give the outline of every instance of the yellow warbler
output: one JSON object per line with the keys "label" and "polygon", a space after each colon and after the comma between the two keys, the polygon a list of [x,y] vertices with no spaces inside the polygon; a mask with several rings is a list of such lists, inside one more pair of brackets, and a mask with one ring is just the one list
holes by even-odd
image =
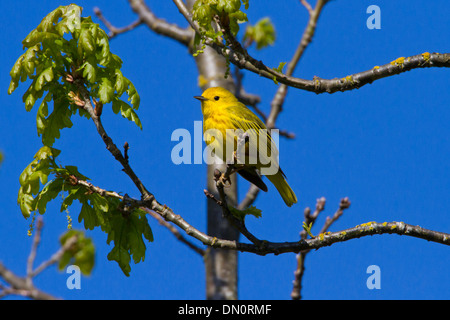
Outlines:
{"label": "yellow warbler", "polygon": [[[206,143],[214,152],[216,156],[225,162],[229,161],[231,153],[236,161],[240,137],[244,139],[245,147],[243,151],[245,160],[244,164],[236,166],[237,172],[244,178],[254,184],[262,190],[267,192],[267,187],[260,177],[259,171],[269,179],[279,192],[287,206],[291,206],[297,202],[297,197],[287,182],[284,174],[278,164],[278,151],[273,140],[264,123],[229,91],[221,87],[213,87],[204,91],[202,95],[193,97],[201,101],[203,117],[203,130]],[[237,131],[245,133],[238,136]],[[257,153],[251,152],[255,149]]]}

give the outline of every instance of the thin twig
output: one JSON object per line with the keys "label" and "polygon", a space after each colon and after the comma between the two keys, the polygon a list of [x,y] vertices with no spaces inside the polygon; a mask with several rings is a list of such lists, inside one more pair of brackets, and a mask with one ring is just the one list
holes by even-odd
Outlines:
{"label": "thin twig", "polygon": [[256,198],[259,193],[260,189],[256,186],[254,184],[250,183],[250,185],[245,197],[244,198],[239,204],[237,208],[240,210],[244,210],[244,209],[249,207],[253,204],[256,199]]}
{"label": "thin twig", "polygon": [[134,29],[143,23],[143,22],[140,18],[127,26],[120,28],[118,28],[111,24],[103,15],[101,11],[98,7],[94,7],[94,12],[98,18],[102,21],[109,30],[108,37],[111,39],[120,34],[130,31]]}
{"label": "thin twig", "polygon": [[[312,40],[313,36],[314,36],[318,19],[327,0],[318,0],[314,9],[312,9],[308,2],[301,0],[301,2],[307,9],[309,13],[309,20],[295,52],[291,60],[288,64],[286,72],[286,76],[292,76],[295,69],[300,59],[303,55],[306,49]],[[277,117],[282,110],[282,106],[286,98],[288,87],[286,84],[281,84],[278,88],[276,93],[271,103],[271,111],[268,117],[267,122],[268,128],[273,128]]]}
{"label": "thin twig", "polygon": [[345,210],[349,208],[351,203],[348,198],[349,197],[344,197],[346,198],[341,199],[338,210],[335,213],[332,218],[328,217],[327,217],[325,222],[319,234],[322,234],[328,231],[329,227],[337,220],[341,217],[344,211]]}
{"label": "thin twig", "polygon": [[[294,273],[293,290],[292,288],[291,297],[293,300],[297,300],[301,299],[302,281],[305,269],[305,261],[307,254],[312,250],[305,250],[296,255],[297,267]],[[343,214],[344,210],[350,208],[350,202],[348,197],[341,199],[338,210],[335,213],[332,218],[327,217],[325,222],[319,234],[320,235],[325,234],[330,226]],[[319,214],[325,209],[326,200],[323,196],[321,199],[317,199],[316,208],[312,215],[309,214],[310,210],[305,209],[305,222],[309,225],[310,222],[312,227],[314,224]],[[300,234],[303,240],[307,238],[307,233],[304,229]]]}
{"label": "thin twig", "polygon": [[31,276],[34,277],[52,265],[58,263],[64,254],[66,252],[72,248],[74,244],[78,241],[78,237],[77,235],[73,235],[73,236],[67,239],[62,247],[56,252],[47,260],[43,262],[32,272]]}
{"label": "thin twig", "polygon": [[147,212],[153,217],[163,226],[167,228],[177,239],[178,240],[186,245],[195,252],[199,254],[202,258],[205,254],[205,250],[199,247],[195,244],[190,241],[183,236],[178,229],[177,229],[171,224],[166,221],[157,213],[151,210],[147,209],[145,211]]}
{"label": "thin twig", "polygon": [[[296,255],[297,266],[294,272],[293,288],[291,294],[291,299],[296,300],[302,299],[301,298],[302,281],[305,269],[305,260],[307,253],[311,250],[304,250]],[[319,214],[325,209],[326,199],[322,197],[317,200],[315,210],[313,214],[311,214],[311,209],[308,207],[304,209],[305,224],[312,227],[314,224]],[[300,236],[302,240],[306,240],[308,233],[304,229],[300,232]]]}
{"label": "thin twig", "polygon": [[0,262],[0,276],[9,286],[0,285],[0,298],[9,295],[18,295],[34,299],[45,300],[53,300],[57,298],[34,287],[32,280],[35,276],[51,265],[57,262],[61,259],[63,253],[69,249],[76,240],[76,236],[68,239],[63,247],[56,252],[49,260],[45,261],[37,268],[33,271],[33,266],[36,256],[38,247],[41,240],[41,237],[43,225],[42,219],[40,216],[36,223],[36,229],[31,247],[30,253],[27,260],[26,275],[25,277],[20,277],[16,275],[8,269]]}
{"label": "thin twig", "polygon": [[43,221],[42,217],[38,217],[37,221],[36,222],[36,231],[34,235],[30,253],[27,260],[27,273],[26,280],[27,286],[32,287],[33,267],[34,261],[36,257],[37,251],[37,247],[38,247],[41,240],[41,234],[43,226]]}
{"label": "thin twig", "polygon": [[[222,173],[221,175],[220,170],[216,175],[216,185],[220,196],[220,200],[216,199],[213,194],[206,190],[204,190],[205,195],[209,198],[213,200],[222,207],[223,216],[230,221],[231,224],[237,228],[242,235],[243,235],[256,246],[260,246],[263,242],[257,238],[251,233],[247,229],[243,220],[237,219],[230,211],[228,207],[226,199],[226,195],[224,191],[224,186],[223,179],[221,179]],[[229,174],[228,171],[225,175]]]}
{"label": "thin twig", "polygon": [[305,0],[300,0],[301,3],[304,7],[305,5],[305,7],[311,16],[313,13],[313,9],[309,3]]}

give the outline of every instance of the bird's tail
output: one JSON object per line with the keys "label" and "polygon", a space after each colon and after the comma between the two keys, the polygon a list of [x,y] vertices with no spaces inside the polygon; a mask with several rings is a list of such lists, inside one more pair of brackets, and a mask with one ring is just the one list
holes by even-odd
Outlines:
{"label": "bird's tail", "polygon": [[297,198],[294,192],[289,185],[286,180],[283,173],[280,168],[280,170],[274,175],[267,175],[267,178],[271,181],[278,191],[283,199],[287,206],[291,206],[295,203],[297,203]]}

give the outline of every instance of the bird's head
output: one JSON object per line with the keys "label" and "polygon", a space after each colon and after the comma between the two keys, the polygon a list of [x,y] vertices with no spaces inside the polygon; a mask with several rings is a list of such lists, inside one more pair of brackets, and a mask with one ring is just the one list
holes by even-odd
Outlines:
{"label": "bird's head", "polygon": [[211,87],[204,91],[202,95],[193,97],[202,102],[202,107],[206,107],[205,106],[213,108],[217,108],[231,104],[235,103],[239,100],[228,90],[221,87]]}

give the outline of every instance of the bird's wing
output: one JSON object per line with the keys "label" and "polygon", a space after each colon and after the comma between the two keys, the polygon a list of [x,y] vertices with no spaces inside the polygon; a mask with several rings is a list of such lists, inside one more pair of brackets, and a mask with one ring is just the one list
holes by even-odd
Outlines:
{"label": "bird's wing", "polygon": [[[233,125],[234,129],[240,129],[248,133],[249,139],[249,144],[246,149],[246,156],[249,156],[248,163],[253,164],[257,163],[259,167],[266,165],[274,165],[278,168],[278,151],[275,143],[265,125],[255,114],[244,105],[239,103],[227,106],[226,110],[229,115],[231,124]],[[263,146],[266,141],[267,147],[266,152],[261,152],[260,146]],[[252,147],[256,150],[258,150],[258,154],[253,157]],[[263,134],[262,136],[260,130],[264,130]],[[272,173],[275,174],[276,170]],[[264,138],[266,140],[260,140]]]}
{"label": "bird's wing", "polygon": [[260,189],[267,193],[268,189],[266,185],[257,171],[255,167],[246,167],[236,172],[238,172],[244,179],[245,179],[255,185]]}

